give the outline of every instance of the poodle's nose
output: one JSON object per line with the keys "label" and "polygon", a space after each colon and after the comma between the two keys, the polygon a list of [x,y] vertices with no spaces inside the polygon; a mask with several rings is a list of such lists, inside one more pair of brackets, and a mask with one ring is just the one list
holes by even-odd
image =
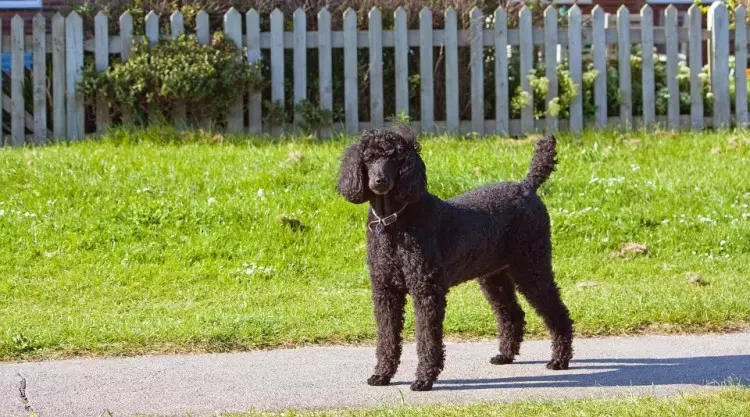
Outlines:
{"label": "poodle's nose", "polygon": [[386,181],[385,179],[381,177],[382,178],[376,178],[375,180],[375,184],[380,185],[382,185],[386,183]]}

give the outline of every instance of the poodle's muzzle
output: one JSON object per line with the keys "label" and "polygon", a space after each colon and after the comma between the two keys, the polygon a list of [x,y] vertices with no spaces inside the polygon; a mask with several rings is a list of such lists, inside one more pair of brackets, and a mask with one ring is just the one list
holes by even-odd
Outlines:
{"label": "poodle's muzzle", "polygon": [[395,184],[395,179],[397,171],[397,167],[387,158],[380,158],[367,165],[367,172],[369,180],[368,186],[373,193],[377,195],[384,195],[391,191]]}

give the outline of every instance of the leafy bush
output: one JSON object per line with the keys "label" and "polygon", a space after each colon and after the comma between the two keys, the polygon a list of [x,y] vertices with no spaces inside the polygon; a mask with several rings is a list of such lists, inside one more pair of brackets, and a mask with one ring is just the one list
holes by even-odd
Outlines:
{"label": "leafy bush", "polygon": [[162,41],[150,49],[146,40],[134,45],[130,58],[125,62],[116,62],[105,72],[97,72],[91,62],[85,66],[80,87],[84,94],[92,96],[102,94],[116,111],[125,111],[131,114],[137,123],[162,116],[172,109],[174,103],[183,102],[195,118],[209,118],[219,122],[225,116],[239,94],[243,95],[251,89],[260,88],[262,81],[258,66],[249,65],[242,51],[222,34],[217,32],[211,45],[201,45],[194,36],[184,35],[175,40]]}

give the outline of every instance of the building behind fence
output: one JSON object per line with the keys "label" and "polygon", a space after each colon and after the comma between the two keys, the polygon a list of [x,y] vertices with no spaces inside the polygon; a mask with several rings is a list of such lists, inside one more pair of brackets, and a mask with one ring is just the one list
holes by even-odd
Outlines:
{"label": "building behind fence", "polygon": [[[283,103],[290,98],[295,104],[307,100],[311,83],[317,83],[316,105],[333,111],[334,71],[343,71],[343,116],[330,129],[355,134],[364,129],[383,126],[392,114],[384,114],[388,99],[397,114],[409,114],[410,77],[419,75],[419,120],[411,121],[415,130],[425,133],[442,132],[519,135],[538,131],[583,130],[584,122],[581,93],[572,100],[569,119],[559,120],[549,114],[536,120],[532,102],[522,107],[519,119],[510,119],[508,81],[509,46],[519,54],[521,74],[529,74],[538,59],[544,60],[549,87],[546,104],[558,95],[557,63],[567,55],[572,82],[581,87],[583,54],[591,54],[597,75],[592,86],[596,110],[591,126],[649,127],[659,124],[672,128],[723,127],[748,124],[746,79],[747,47],[746,11],[742,6],[735,10],[735,27],[730,29],[729,13],[725,6],[714,2],[708,13],[708,27],[704,30],[700,10],[694,6],[689,10],[686,24],[678,26],[676,8],[666,8],[663,27],[653,27],[653,9],[645,6],[638,25],[624,6],[612,20],[598,6],[585,16],[577,6],[569,9],[566,26],[558,26],[557,10],[549,7],[542,22],[532,22],[530,9],[521,9],[518,28],[507,28],[507,13],[500,8],[491,16],[483,16],[479,9],[472,10],[466,27],[459,27],[460,16],[452,8],[445,11],[443,28],[434,29],[432,12],[424,8],[419,14],[419,28],[407,27],[407,11],[399,8],[393,16],[393,30],[383,30],[383,15],[375,8],[367,15],[368,30],[358,29],[358,17],[352,9],[343,14],[343,30],[331,30],[331,15],[325,9],[312,19],[299,9],[293,16],[284,16],[278,9],[268,16],[270,31],[261,31],[261,16],[252,10],[243,15],[233,8],[226,13],[223,28],[209,28],[208,14],[198,13],[195,32],[200,43],[210,43],[211,30],[223,30],[229,39],[245,48],[250,63],[265,58],[270,69],[270,87],[267,96],[258,91],[248,92],[242,101],[237,102],[223,126],[232,133],[278,133],[295,129],[299,116],[285,126],[272,126],[264,121],[264,101]],[[82,96],[76,85],[81,80],[84,54],[93,54],[97,70],[106,71],[112,54],[127,60],[132,44],[141,37],[133,34],[133,18],[127,13],[119,18],[119,35],[111,34],[109,18],[101,13],[94,19],[93,37],[84,40],[83,19],[74,12],[66,17],[57,14],[48,21],[40,14],[34,18],[30,37],[20,16],[13,17],[0,45],[11,56],[9,97],[4,93],[0,105],[11,117],[4,119],[4,143],[14,145],[45,143],[48,139],[76,139],[105,130],[113,121],[107,106],[94,106],[95,114],[87,114],[85,102],[97,99]],[[666,52],[669,97],[666,116],[655,115],[654,57],[644,53],[642,67],[642,114],[633,114],[630,56],[634,45],[648,52],[659,46]],[[145,35],[152,44],[184,33],[183,15],[176,11],[170,18],[170,34],[160,33],[158,16],[149,13],[145,22]],[[607,114],[607,57],[619,60],[620,113]],[[690,114],[680,114],[679,93],[676,74],[680,58],[687,59],[690,75],[690,109]],[[713,112],[711,117],[705,117],[699,74],[704,62],[709,62]],[[458,98],[462,64],[469,67],[470,116],[462,119]],[[384,91],[383,51],[394,54],[395,65],[393,91]],[[33,103],[24,103],[24,64],[31,52],[31,78]],[[360,87],[363,81],[368,82],[369,118],[361,120]],[[439,85],[434,79],[436,47],[441,49],[444,74]],[[494,59],[494,82],[485,85],[485,61],[488,54]],[[493,88],[494,114],[485,114],[485,92]],[[444,88],[445,108],[435,112],[435,90]],[[367,72],[360,72],[357,50],[368,50]],[[343,68],[333,68],[332,57],[335,50],[343,50]],[[293,79],[286,80],[284,59],[293,59]],[[735,52],[737,69],[732,73],[729,65],[730,41]],[[419,49],[419,68],[410,68],[409,55]],[[177,107],[173,116],[178,121],[185,121],[187,109]],[[521,77],[521,90],[534,94],[527,77]],[[469,49],[470,62],[460,62],[459,48]],[[308,49],[317,50],[317,62],[308,63]],[[730,104],[730,86],[733,82],[736,103]],[[292,97],[286,97],[285,83],[291,83]],[[309,20],[316,20],[316,30],[308,30]],[[48,91],[48,78],[55,79]],[[318,79],[309,79],[311,71]]]}

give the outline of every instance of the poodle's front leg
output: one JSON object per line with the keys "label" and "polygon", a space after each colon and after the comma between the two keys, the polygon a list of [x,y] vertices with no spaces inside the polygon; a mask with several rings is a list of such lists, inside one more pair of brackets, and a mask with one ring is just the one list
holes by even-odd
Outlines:
{"label": "poodle's front leg", "polygon": [[414,391],[427,391],[431,389],[434,382],[443,369],[445,357],[443,339],[443,323],[445,315],[446,301],[446,291],[436,288],[424,288],[412,293],[414,305],[417,343],[418,363],[416,378],[410,388]]}
{"label": "poodle's front leg", "polygon": [[377,345],[376,350],[377,364],[373,374],[367,381],[370,386],[381,386],[388,385],[391,379],[396,372],[399,364],[402,351],[402,332],[404,320],[404,309],[406,302],[406,292],[389,286],[374,284],[373,289],[373,299],[375,316],[377,324]]}

